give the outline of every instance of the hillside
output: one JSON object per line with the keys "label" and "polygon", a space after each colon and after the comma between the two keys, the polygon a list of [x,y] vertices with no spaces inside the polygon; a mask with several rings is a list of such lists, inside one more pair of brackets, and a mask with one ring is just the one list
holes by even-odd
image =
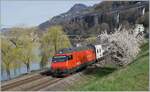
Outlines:
{"label": "hillside", "polygon": [[[67,11],[61,14],[57,15],[53,17],[49,20],[44,20],[46,21],[42,23],[37,26],[37,28],[39,32],[40,33],[44,31],[49,27],[55,25],[61,25],[67,35],[84,35],[81,38],[85,39],[94,35],[94,36],[102,33],[104,31],[102,30],[107,30],[108,33],[113,32],[115,28],[122,24],[125,28],[129,28],[135,24],[144,24],[145,27],[148,27],[149,21],[149,2],[147,1],[104,1],[90,7],[83,4],[76,4],[73,6]],[[2,29],[1,30],[1,31],[10,30],[6,28]],[[144,8],[144,14],[142,14],[143,10]],[[138,8],[138,6],[142,7],[143,8]]]}
{"label": "hillside", "polygon": [[81,82],[80,81],[80,85],[74,84],[76,85],[67,90],[89,91],[104,90],[111,91],[115,90],[116,91],[126,90],[131,91],[144,91],[148,90],[149,78],[149,44],[147,43],[142,46],[142,50],[134,61],[133,63],[126,67],[119,70],[114,69],[116,68],[107,67],[103,68],[99,68],[94,70],[86,76],[90,76],[91,78],[85,81],[85,80]]}
{"label": "hillside", "polygon": [[[81,35],[81,41],[77,41],[82,43],[82,39],[85,39],[93,36],[97,36],[99,34],[103,33],[104,29],[105,30],[109,33],[116,31],[113,29],[118,28],[119,25],[124,25],[122,26],[126,28],[130,28],[132,27],[136,24],[142,24],[146,27],[148,27],[149,22],[146,20],[149,20],[149,11],[148,6],[149,8],[149,2],[145,1],[103,1],[103,2],[96,4],[90,7],[86,6],[82,4],[76,4],[68,11],[62,14],[55,16],[50,20],[48,20],[38,26],[39,30],[39,31],[43,31],[47,29],[49,27],[53,25],[61,25],[67,35]],[[74,46],[76,43],[74,39],[79,38],[77,37],[68,37],[73,40],[70,41],[75,44],[73,44]]]}
{"label": "hillside", "polygon": [[41,23],[38,27],[40,28],[38,29],[45,30],[45,28],[50,27],[48,26],[58,24],[68,21],[74,17],[79,15],[82,14],[83,11],[89,8],[85,5],[83,4],[75,4],[75,5],[71,7],[68,11],[59,15],[52,17],[53,18],[49,20],[44,22],[45,23]]}
{"label": "hillside", "polygon": [[[133,22],[134,24],[137,19],[137,18],[141,16],[139,10],[140,12],[140,8],[137,13],[137,6],[144,4],[147,4],[147,6],[145,6],[146,10],[145,10],[146,12],[149,11],[148,8],[148,2],[144,1],[110,1],[103,1],[103,2],[96,4],[91,7],[89,7],[83,4],[76,4],[68,11],[59,15],[55,16],[51,19],[46,21],[38,26],[40,28],[38,29],[44,30],[48,27],[52,25],[63,25],[65,29],[66,32],[71,31],[79,30],[78,27],[79,25],[80,27],[80,31],[86,30],[86,23],[88,28],[90,27],[94,27],[93,20],[94,22],[94,16],[91,14],[95,13],[99,13],[99,17],[103,17],[102,18],[102,21],[101,18],[98,19],[99,25],[101,25],[103,23],[108,23],[109,27],[113,27],[117,26],[113,24],[115,24],[115,17],[117,13],[118,12],[114,13],[111,12],[117,10],[121,10],[123,11],[118,11],[120,14],[120,23],[121,23],[125,20],[132,24]],[[123,10],[131,7],[135,7],[131,10],[129,8],[127,11]],[[75,24],[77,28],[75,29],[71,28],[71,26],[75,26]],[[127,16],[121,16],[125,14]],[[64,26],[67,24],[69,24],[68,26]],[[111,13],[107,15],[106,13]],[[70,30],[66,29],[69,28],[70,28]],[[110,17],[111,16],[113,17]]]}

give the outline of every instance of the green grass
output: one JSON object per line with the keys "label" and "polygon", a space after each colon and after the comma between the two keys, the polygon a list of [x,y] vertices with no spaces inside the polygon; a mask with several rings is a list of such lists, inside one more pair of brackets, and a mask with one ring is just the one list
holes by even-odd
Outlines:
{"label": "green grass", "polygon": [[76,84],[67,90],[89,91],[120,91],[124,90],[129,91],[144,91],[148,90],[149,86],[149,47],[148,42],[141,47],[142,49],[138,56],[137,57],[132,64],[131,64],[126,67],[120,69],[110,68],[111,67],[103,68],[99,68],[95,69],[90,72],[87,73],[88,76],[93,76],[95,77],[91,80],[85,80],[88,82],[84,83],[84,82],[79,85],[76,85]]}

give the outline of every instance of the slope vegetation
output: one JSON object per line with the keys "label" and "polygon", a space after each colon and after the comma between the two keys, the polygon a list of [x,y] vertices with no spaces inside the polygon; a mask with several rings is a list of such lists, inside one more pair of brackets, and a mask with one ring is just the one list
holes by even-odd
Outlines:
{"label": "slope vegetation", "polygon": [[[131,64],[126,67],[119,69],[112,68],[108,67],[102,68],[98,68],[88,74],[87,76],[90,76],[91,78],[90,80],[86,80],[86,82],[82,81],[81,83],[72,87],[67,90],[73,90],[94,91],[106,91],[104,90],[110,91],[115,90],[113,91],[120,90],[118,91],[126,90],[130,91],[132,90],[137,91],[141,91],[141,90],[145,91],[148,90],[149,78],[149,47],[148,43],[146,43],[140,48],[142,48],[141,52],[139,54],[132,64]],[[92,76],[94,77],[91,77]]]}

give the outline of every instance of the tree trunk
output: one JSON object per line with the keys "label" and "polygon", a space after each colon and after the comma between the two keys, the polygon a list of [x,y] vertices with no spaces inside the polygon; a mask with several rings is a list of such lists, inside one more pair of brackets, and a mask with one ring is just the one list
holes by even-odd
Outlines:
{"label": "tree trunk", "polygon": [[27,71],[29,74],[30,70],[30,63],[29,62],[27,63],[26,64]]}
{"label": "tree trunk", "polygon": [[57,43],[55,42],[54,46],[54,50],[55,50],[54,54],[56,54],[57,50]]}
{"label": "tree trunk", "polygon": [[1,67],[1,75],[5,74],[4,73],[4,70],[2,66]]}
{"label": "tree trunk", "polygon": [[17,73],[17,69],[14,69],[14,74],[16,77]]}
{"label": "tree trunk", "polygon": [[45,67],[47,59],[47,57],[44,53],[42,56],[42,59],[40,63],[40,68],[43,69]]}
{"label": "tree trunk", "polygon": [[8,69],[6,70],[8,78],[9,79],[11,79],[10,73],[10,69]]}
{"label": "tree trunk", "polygon": [[19,74],[21,74],[21,67],[19,67],[18,70]]}
{"label": "tree trunk", "polygon": [[43,60],[44,62],[44,56],[42,56],[42,59],[40,63],[40,68],[43,69],[44,67]]}

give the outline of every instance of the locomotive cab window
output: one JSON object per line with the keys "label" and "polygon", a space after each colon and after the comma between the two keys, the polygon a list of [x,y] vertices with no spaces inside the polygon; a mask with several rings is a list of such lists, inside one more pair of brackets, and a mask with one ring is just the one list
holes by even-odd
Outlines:
{"label": "locomotive cab window", "polygon": [[52,60],[54,62],[65,62],[65,61],[73,59],[73,56],[71,55],[69,56],[54,56]]}
{"label": "locomotive cab window", "polygon": [[63,62],[68,60],[68,57],[66,56],[55,56],[52,58],[52,62]]}

